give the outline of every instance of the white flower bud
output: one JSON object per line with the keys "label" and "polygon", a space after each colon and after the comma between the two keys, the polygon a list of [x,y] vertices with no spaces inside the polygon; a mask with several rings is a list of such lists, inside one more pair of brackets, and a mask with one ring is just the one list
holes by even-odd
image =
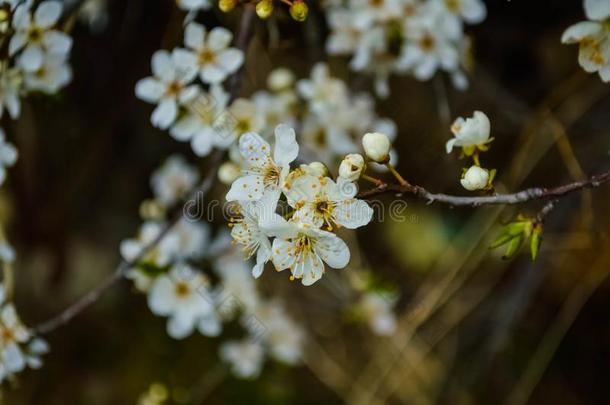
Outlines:
{"label": "white flower bud", "polygon": [[239,166],[232,162],[229,161],[224,163],[219,167],[218,172],[218,180],[224,184],[230,185],[241,175],[241,171]]}
{"label": "white flower bud", "polygon": [[460,181],[462,185],[466,190],[473,191],[483,189],[487,187],[490,177],[489,171],[478,166],[471,166],[465,173]]}
{"label": "white flower bud", "polygon": [[391,145],[389,139],[386,135],[381,133],[376,132],[374,133],[366,133],[362,139],[362,144],[366,155],[369,159],[378,163],[385,163],[389,161],[389,153]]}
{"label": "white flower bud", "polygon": [[270,73],[267,80],[267,85],[270,90],[278,92],[284,90],[288,88],[293,84],[295,80],[295,76],[289,69],[285,68],[277,68]]}
{"label": "white flower bud", "polygon": [[317,161],[314,161],[307,165],[302,165],[301,167],[307,175],[308,174],[314,176],[327,176],[328,174],[328,170],[326,166],[322,163]]}
{"label": "white flower bud", "polygon": [[358,154],[348,154],[342,161],[339,168],[339,176],[347,179],[352,182],[358,180],[364,168],[364,159],[362,155]]}

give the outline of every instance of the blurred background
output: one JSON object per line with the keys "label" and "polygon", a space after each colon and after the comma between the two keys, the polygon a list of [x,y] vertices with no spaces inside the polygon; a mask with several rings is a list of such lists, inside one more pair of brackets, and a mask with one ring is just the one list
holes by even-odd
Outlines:
{"label": "blurred background", "polygon": [[[171,404],[228,403],[477,404],[500,403],[607,404],[610,369],[610,283],[607,278],[610,267],[610,186],[563,198],[547,219],[541,254],[535,263],[525,253],[508,262],[487,248],[504,223],[519,213],[534,215],[543,207],[540,201],[517,207],[452,208],[410,200],[405,221],[384,220],[345,236],[355,254],[350,265],[307,288],[288,282],[285,275],[268,272],[258,281],[270,294],[285,298],[292,314],[308,331],[303,366],[291,368],[268,361],[260,378],[250,382],[234,379],[217,360],[218,339],[196,335],[179,342],[166,336],[165,321],[149,313],[144,296],[135,293],[128,282],[119,283],[89,310],[47,337],[51,346],[43,370],[24,372],[13,386],[3,386],[2,401],[7,404],[132,404],[153,387],[164,386]],[[107,26],[96,31],[78,23],[72,27],[74,82],[58,97],[31,97],[24,101],[22,117],[16,122],[3,118],[8,137],[19,149],[20,157],[0,195],[0,216],[17,251],[15,302],[25,323],[32,326],[54,315],[111,273],[120,260],[119,242],[137,232],[139,203],[150,196],[149,175],[170,153],[179,152],[204,169],[206,161],[149,124],[151,107],[134,97],[135,81],[149,74],[152,52],[173,47],[181,42],[183,14],[170,0],[109,0]],[[391,97],[378,103],[378,114],[396,120],[400,171],[412,182],[432,190],[460,194],[459,177],[462,162],[444,151],[451,121],[478,109],[486,112],[492,120],[493,147],[484,157],[487,165],[498,169],[498,189],[506,191],[532,186],[554,186],[610,168],[610,87],[577,66],[577,47],[560,45],[564,28],[585,18],[581,1],[487,1],[488,17],[482,24],[466,29],[473,36],[476,64],[468,92],[454,91],[445,76],[423,84],[411,78],[391,77]],[[242,92],[244,96],[264,87],[269,70],[284,65],[305,78],[316,61],[327,60],[333,73],[358,90],[371,90],[371,80],[348,71],[346,58],[324,59],[324,43],[328,30],[317,4],[311,4],[311,15],[300,25],[278,10],[269,22],[256,21],[255,34],[247,55]],[[351,272],[367,269],[399,291],[397,332],[391,337],[376,337],[364,326],[350,320],[345,296]],[[235,31],[241,10],[230,13],[206,12],[199,20],[208,26],[223,25]],[[213,195],[221,199],[227,188],[216,184]],[[214,227],[226,227],[220,217]]]}

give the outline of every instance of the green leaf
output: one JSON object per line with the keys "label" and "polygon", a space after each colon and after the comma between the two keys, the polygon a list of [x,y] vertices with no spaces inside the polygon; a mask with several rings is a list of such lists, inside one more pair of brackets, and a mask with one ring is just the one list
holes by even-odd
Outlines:
{"label": "green leaf", "polygon": [[509,232],[504,232],[497,238],[491,243],[490,248],[493,249],[497,248],[509,242],[513,239],[519,236],[519,234],[516,235],[508,233]]}
{"label": "green leaf", "polygon": [[523,234],[513,238],[508,245],[506,252],[502,259],[506,260],[511,259],[517,253],[521,246],[524,240]]}
{"label": "green leaf", "polygon": [[156,276],[166,271],[168,269],[166,268],[162,268],[151,262],[139,262],[137,265],[137,269],[147,275],[152,276]]}
{"label": "green leaf", "polygon": [[538,224],[534,226],[534,228],[530,242],[530,249],[532,260],[536,260],[536,258],[537,258],[542,241],[542,226]]}

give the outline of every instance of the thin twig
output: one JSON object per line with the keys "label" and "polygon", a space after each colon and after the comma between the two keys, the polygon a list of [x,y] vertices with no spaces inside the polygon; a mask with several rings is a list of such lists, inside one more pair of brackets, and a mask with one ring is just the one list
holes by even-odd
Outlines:
{"label": "thin twig", "polygon": [[[33,331],[37,334],[41,335],[49,333],[67,323],[80,313],[92,305],[117,282],[122,279],[125,273],[156,247],[159,243],[178,222],[183,217],[183,205],[179,205],[171,216],[167,225],[152,242],[145,246],[136,257],[129,261],[125,260],[121,261],[114,272],[106,278],[102,282],[56,316],[34,327]],[[207,175],[201,184],[189,192],[186,202],[203,195],[207,195],[216,180],[216,171],[222,160],[224,153],[217,150],[210,158],[212,162]],[[237,43],[237,47],[245,52],[251,36],[254,16],[254,7],[246,7],[242,16]],[[231,101],[235,99],[239,91],[240,85],[240,70],[232,77],[230,86]]]}
{"label": "thin twig", "polygon": [[426,200],[430,203],[437,202],[448,204],[454,206],[474,206],[508,204],[517,204],[533,200],[542,199],[555,199],[580,190],[588,188],[595,188],[606,182],[610,181],[610,171],[589,177],[587,180],[570,183],[553,188],[532,188],[509,194],[498,194],[487,196],[458,196],[439,193],[432,193],[420,186],[408,184],[403,185],[383,183],[372,189],[364,191],[358,194],[359,198],[366,199],[378,195],[388,193],[409,194],[422,199]]}

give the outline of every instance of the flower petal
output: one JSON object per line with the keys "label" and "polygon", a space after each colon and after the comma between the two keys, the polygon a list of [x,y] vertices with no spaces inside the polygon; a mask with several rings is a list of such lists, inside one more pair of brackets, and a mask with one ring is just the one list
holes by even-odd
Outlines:
{"label": "flower petal", "polygon": [[241,177],[234,181],[229,191],[226,196],[227,201],[255,201],[260,199],[263,195],[264,186],[263,185],[263,180],[261,176],[253,175],[247,175]]}
{"label": "flower petal", "polygon": [[42,28],[49,28],[55,24],[58,21],[62,11],[62,4],[57,1],[44,1],[39,5],[34,14],[34,20],[37,25]]}
{"label": "flower petal", "polygon": [[174,121],[177,115],[177,106],[175,101],[171,99],[163,99],[154,111],[151,117],[151,121],[154,126],[163,129],[167,129]]}
{"label": "flower petal", "polygon": [[296,141],[296,135],[294,129],[284,124],[280,124],[275,129],[275,138],[276,142],[274,150],[274,159],[277,164],[281,166],[287,166],[296,159],[299,151],[299,146]]}
{"label": "flower petal", "polygon": [[192,49],[197,50],[201,49],[204,44],[206,34],[206,30],[204,26],[195,22],[191,22],[186,26],[184,36],[184,42],[186,46]]}
{"label": "flower petal", "polygon": [[222,27],[216,27],[210,31],[207,41],[208,47],[213,50],[220,50],[228,47],[233,37],[232,33],[228,30]]}

